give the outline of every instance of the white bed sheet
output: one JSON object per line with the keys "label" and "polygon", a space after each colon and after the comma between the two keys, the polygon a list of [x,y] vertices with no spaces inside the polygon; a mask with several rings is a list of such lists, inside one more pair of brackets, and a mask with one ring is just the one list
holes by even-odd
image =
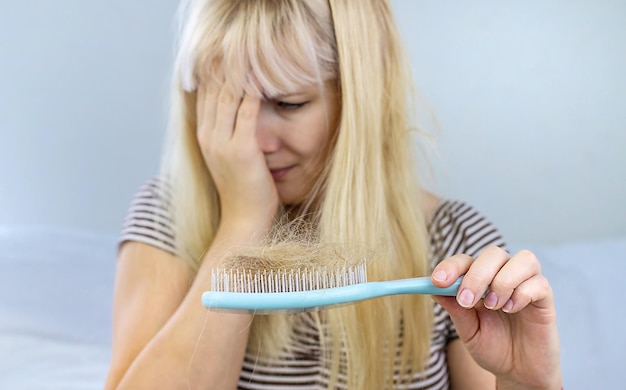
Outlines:
{"label": "white bed sheet", "polygon": [[110,357],[110,319],[115,261],[116,237],[63,229],[39,227],[0,228],[0,389],[56,389],[60,390],[81,389],[102,389]]}
{"label": "white bed sheet", "polygon": [[[115,266],[116,236],[47,227],[0,227],[0,389],[102,389],[110,356],[111,305]],[[626,269],[626,238],[592,242],[581,242],[555,246],[530,246],[541,258],[544,270],[554,287],[562,349],[562,358],[565,389],[625,389],[621,376],[626,364],[626,339],[622,330],[626,317],[625,306],[620,295]]]}

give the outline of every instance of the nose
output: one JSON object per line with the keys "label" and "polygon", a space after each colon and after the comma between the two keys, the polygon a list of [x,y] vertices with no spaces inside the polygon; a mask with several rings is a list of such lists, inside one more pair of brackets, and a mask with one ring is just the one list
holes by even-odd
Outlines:
{"label": "nose", "polygon": [[262,102],[259,112],[257,122],[256,136],[259,147],[264,154],[268,154],[273,153],[279,150],[281,144],[278,131],[278,122],[273,110],[268,102]]}

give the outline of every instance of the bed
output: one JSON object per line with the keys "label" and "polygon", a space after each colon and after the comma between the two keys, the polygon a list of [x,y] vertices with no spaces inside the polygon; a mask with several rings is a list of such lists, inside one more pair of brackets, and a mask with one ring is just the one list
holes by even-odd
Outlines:
{"label": "bed", "polygon": [[[110,356],[110,318],[115,267],[116,236],[66,229],[36,226],[0,226],[0,389],[82,389],[102,389]],[[626,312],[621,293],[625,270],[626,238],[589,242],[576,242],[560,245],[531,247],[539,256],[555,291],[562,348],[562,359],[565,389],[624,389],[620,371],[626,367],[626,338],[620,327],[626,322]]]}

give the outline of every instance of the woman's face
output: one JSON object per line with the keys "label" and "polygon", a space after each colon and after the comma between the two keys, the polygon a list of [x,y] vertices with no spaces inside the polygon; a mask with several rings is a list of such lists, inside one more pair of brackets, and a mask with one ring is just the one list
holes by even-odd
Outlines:
{"label": "woman's face", "polygon": [[287,95],[267,97],[262,101],[258,118],[256,135],[259,146],[264,155],[276,186],[281,203],[288,205],[297,205],[305,200],[322,172],[327,161],[331,143],[340,112],[340,98],[334,81],[325,83],[324,88],[314,85],[302,88]]}

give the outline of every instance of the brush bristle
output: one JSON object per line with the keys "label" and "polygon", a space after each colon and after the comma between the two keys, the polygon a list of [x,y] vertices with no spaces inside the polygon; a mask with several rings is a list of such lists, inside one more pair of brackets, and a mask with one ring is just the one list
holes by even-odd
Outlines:
{"label": "brush bristle", "polygon": [[263,293],[309,291],[329,288],[340,287],[367,282],[366,264],[356,265],[340,269],[316,268],[308,268],[268,270],[216,269],[212,270],[211,283],[211,291],[249,293]]}

